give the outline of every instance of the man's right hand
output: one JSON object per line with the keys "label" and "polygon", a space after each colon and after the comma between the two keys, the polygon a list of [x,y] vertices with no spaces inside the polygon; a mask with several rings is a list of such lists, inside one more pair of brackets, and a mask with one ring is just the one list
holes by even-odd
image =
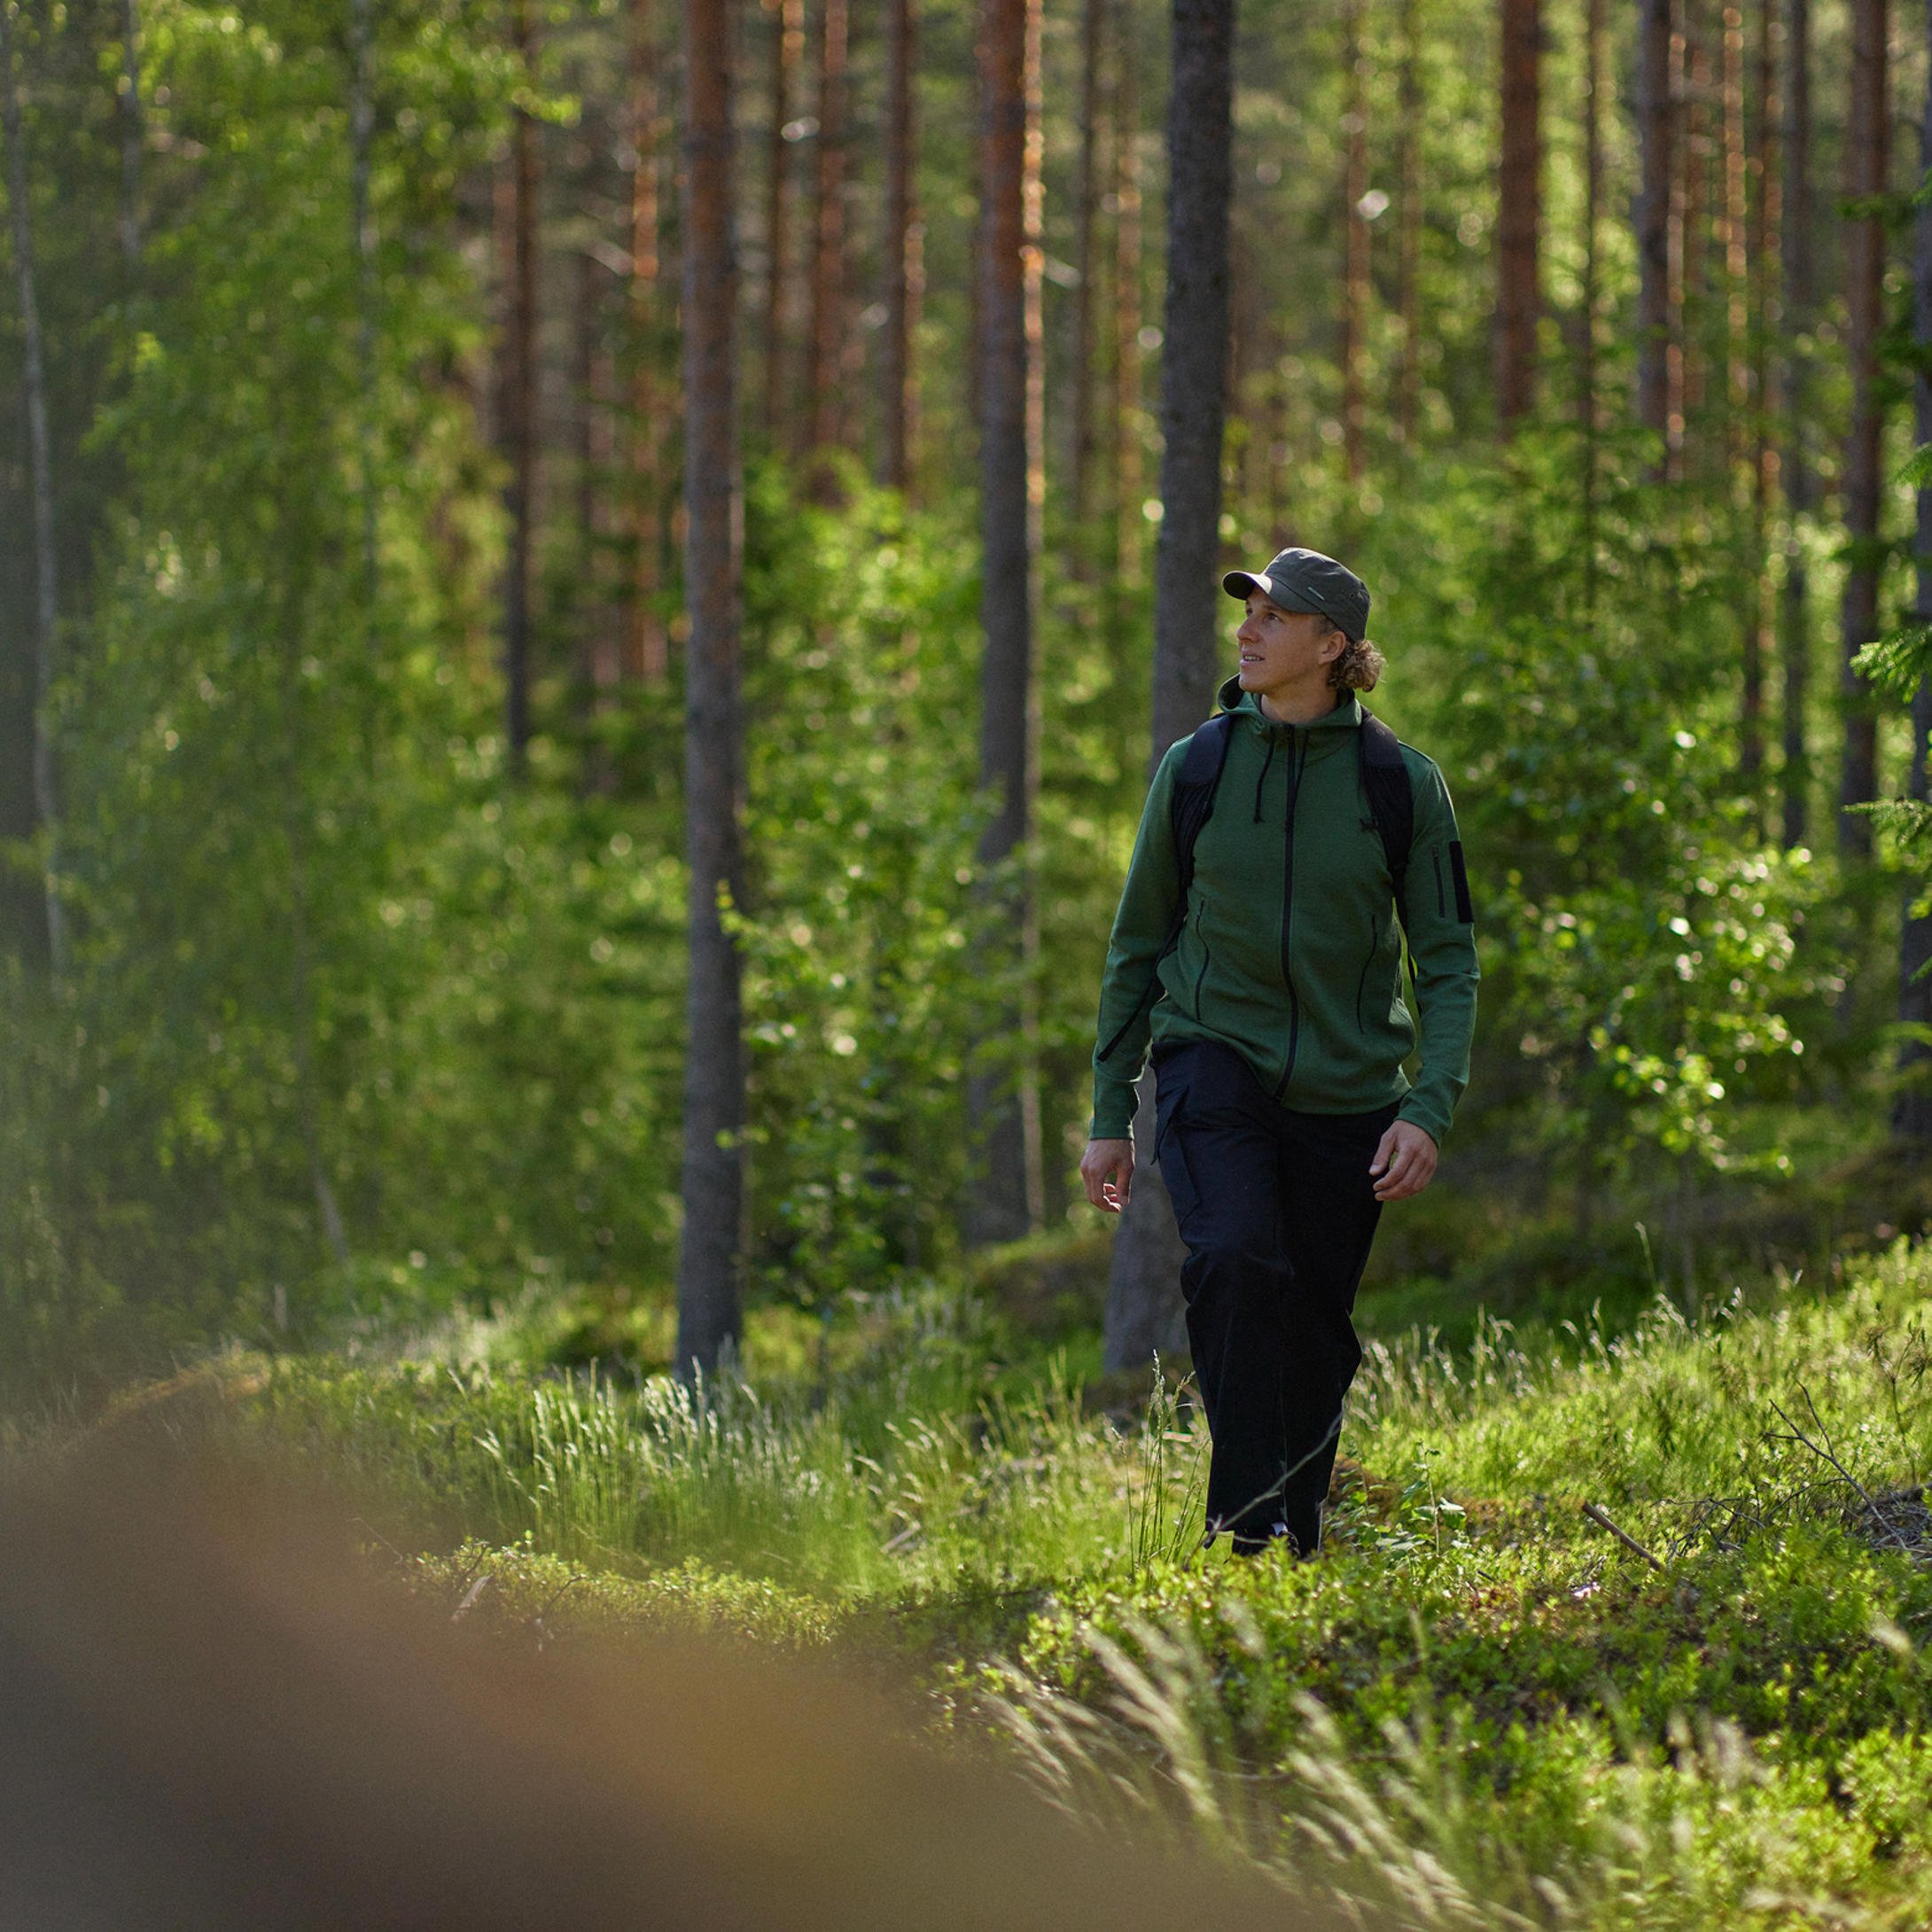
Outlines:
{"label": "man's right hand", "polygon": [[1080,1163],[1080,1172],[1088,1202],[1107,1213],[1119,1213],[1130,1198],[1134,1160],[1133,1141],[1126,1138],[1092,1139],[1087,1146]]}

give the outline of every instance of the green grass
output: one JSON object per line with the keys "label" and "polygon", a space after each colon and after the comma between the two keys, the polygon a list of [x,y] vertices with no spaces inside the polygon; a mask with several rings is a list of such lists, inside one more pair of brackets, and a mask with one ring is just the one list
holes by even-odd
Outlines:
{"label": "green grass", "polygon": [[[1413,1926],[1923,1926],[1932,1916],[1932,1525],[1910,1494],[1932,1469],[1932,1256],[1898,1246],[1816,1285],[1764,1280],[1690,1325],[1665,1301],[1621,1335],[1588,1323],[1519,1333],[1484,1320],[1458,1351],[1416,1333],[1371,1344],[1344,1445],[1367,1473],[1339,1507],[1322,1562],[1238,1563],[1197,1548],[1204,1432],[1165,1394],[1136,1430],[1086,1413],[1065,1363],[989,1368],[998,1338],[978,1306],[931,1288],[877,1305],[758,1392],[732,1383],[696,1399],[667,1380],[446,1364],[234,1360],[217,1375],[229,1394],[195,1422],[245,1450],[335,1469],[424,1591],[480,1619],[546,1630],[700,1627],[788,1647],[882,1643],[922,1671],[947,1722],[1001,1726],[1066,1803],[1135,1808],[1146,1824],[1205,1835],[1305,1886],[1375,1901]],[[1602,1509],[1655,1562],[1582,1513]]]}

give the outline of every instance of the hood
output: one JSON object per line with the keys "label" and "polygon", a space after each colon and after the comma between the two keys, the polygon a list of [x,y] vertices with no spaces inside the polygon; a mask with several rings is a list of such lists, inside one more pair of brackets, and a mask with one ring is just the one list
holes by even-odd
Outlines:
{"label": "hood", "polygon": [[1342,701],[1328,713],[1303,726],[1290,728],[1276,724],[1261,713],[1258,695],[1241,689],[1237,674],[1223,682],[1216,695],[1222,711],[1247,713],[1264,730],[1299,729],[1320,730],[1359,728],[1363,712],[1356,692],[1344,693]]}

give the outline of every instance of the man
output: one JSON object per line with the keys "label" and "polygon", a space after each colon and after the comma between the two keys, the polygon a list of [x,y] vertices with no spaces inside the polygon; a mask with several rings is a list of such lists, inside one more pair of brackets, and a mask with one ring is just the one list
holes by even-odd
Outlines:
{"label": "man", "polygon": [[[1118,1213],[1132,1188],[1133,1089],[1151,1043],[1157,1092],[1156,1153],[1189,1256],[1181,1272],[1190,1344],[1214,1445],[1206,1500],[1208,1540],[1226,1530],[1243,1554],[1283,1540],[1300,1556],[1315,1553],[1345,1394],[1361,1358],[1351,1313],[1382,1206],[1426,1188],[1468,1071],[1477,975],[1469,899],[1452,806],[1438,767],[1371,721],[1354,694],[1374,687],[1383,660],[1367,637],[1370,595],[1356,574],[1322,554],[1290,548],[1258,573],[1231,573],[1223,588],[1245,602],[1238,674],[1219,693],[1226,716],[1171,748],[1155,775],[1111,936],[1101,999],[1092,1134],[1080,1167],[1089,1201]],[[1414,962],[1417,1017],[1404,999],[1403,935]],[[1420,1044],[1420,1072],[1412,1086],[1402,1065]]]}

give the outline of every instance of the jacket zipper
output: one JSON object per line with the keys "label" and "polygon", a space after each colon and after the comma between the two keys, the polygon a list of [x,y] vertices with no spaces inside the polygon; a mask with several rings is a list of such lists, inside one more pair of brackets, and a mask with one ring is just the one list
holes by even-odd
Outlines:
{"label": "jacket zipper", "polygon": [[1203,930],[1202,906],[1197,893],[1194,911],[1194,925],[1196,940],[1200,946],[1202,956],[1194,987],[1194,1006],[1196,1020],[1204,1024],[1201,1007],[1202,993],[1211,954]]}
{"label": "jacket zipper", "polygon": [[1370,919],[1370,945],[1359,979],[1356,1006],[1356,1024],[1359,1033],[1364,1031],[1362,1014],[1362,1001],[1365,995],[1367,973],[1373,966],[1379,946],[1379,919],[1372,914]]}
{"label": "jacket zipper", "polygon": [[1281,966],[1289,1006],[1289,1030],[1284,1070],[1273,1095],[1280,1102],[1291,1077],[1298,1050],[1299,1008],[1290,968],[1290,953],[1294,869],[1294,830],[1299,787],[1306,746],[1306,734],[1296,734],[1293,738],[1294,752],[1287,767],[1288,797],[1284,822],[1283,897],[1280,939]]}

